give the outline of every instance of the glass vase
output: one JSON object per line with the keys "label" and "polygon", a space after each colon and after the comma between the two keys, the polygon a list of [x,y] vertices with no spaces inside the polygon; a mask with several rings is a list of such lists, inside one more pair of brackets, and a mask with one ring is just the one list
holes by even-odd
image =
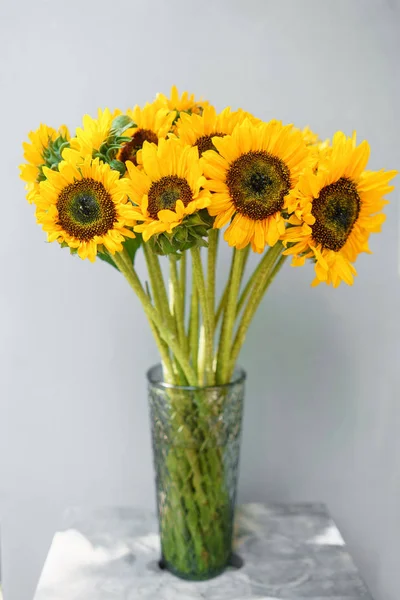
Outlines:
{"label": "glass vase", "polygon": [[156,366],[148,371],[150,412],[156,481],[157,502],[163,566],[178,577],[189,580],[205,580],[220,575],[230,563],[232,551],[233,524],[237,483],[243,408],[245,372],[237,368],[230,383],[218,386],[196,387],[175,386],[163,382],[161,366]]}

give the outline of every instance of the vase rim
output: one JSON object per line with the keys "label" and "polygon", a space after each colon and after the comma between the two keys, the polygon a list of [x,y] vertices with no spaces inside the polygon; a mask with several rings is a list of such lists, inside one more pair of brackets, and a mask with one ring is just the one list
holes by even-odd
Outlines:
{"label": "vase rim", "polygon": [[239,366],[235,367],[234,373],[230,382],[223,384],[191,386],[187,385],[176,385],[165,382],[160,379],[160,374],[162,374],[162,365],[159,363],[154,365],[148,370],[146,374],[148,382],[151,386],[163,389],[176,389],[188,391],[208,390],[217,389],[229,388],[242,383],[246,380],[247,374],[243,368]]}

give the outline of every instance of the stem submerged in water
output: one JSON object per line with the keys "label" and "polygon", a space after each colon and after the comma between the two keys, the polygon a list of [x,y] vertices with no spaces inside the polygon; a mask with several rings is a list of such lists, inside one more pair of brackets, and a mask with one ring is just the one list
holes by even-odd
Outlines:
{"label": "stem submerged in water", "polygon": [[207,579],[222,572],[229,563],[231,548],[243,401],[244,381],[242,376],[233,387],[182,388],[178,387],[163,388],[149,386],[158,499],[163,558],[169,570],[181,577],[196,580]]}

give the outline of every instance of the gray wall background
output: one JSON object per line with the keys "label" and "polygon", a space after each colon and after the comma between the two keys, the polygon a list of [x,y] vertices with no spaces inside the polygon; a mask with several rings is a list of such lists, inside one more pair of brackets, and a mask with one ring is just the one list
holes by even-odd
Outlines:
{"label": "gray wall background", "polygon": [[[38,123],[78,125],[84,112],[94,114],[99,106],[128,106],[150,100],[158,90],[167,92],[173,83],[209,98],[220,109],[227,104],[248,109],[264,119],[275,117],[303,126],[309,124],[324,137],[341,128],[349,134],[355,129],[372,144],[370,169],[395,168],[399,166],[399,4],[394,0],[197,1],[41,0],[16,0],[0,4],[1,208],[0,350],[1,422],[0,447],[0,511],[2,522],[4,587],[6,600],[30,599],[62,508],[72,504],[113,504],[154,505],[153,480],[144,372],[158,357],[139,304],[122,278],[106,265],[75,260],[55,244],[47,245],[28,204],[16,169],[21,160],[21,142]],[[373,255],[358,259],[359,276],[354,288],[309,288],[313,269],[285,269],[261,307],[240,360],[249,373],[239,501],[320,500],[327,502],[376,600],[399,600],[400,475],[399,471],[400,433],[400,283],[398,273],[398,192],[393,193],[383,234],[372,238]],[[220,272],[226,275],[228,252],[222,254]]]}

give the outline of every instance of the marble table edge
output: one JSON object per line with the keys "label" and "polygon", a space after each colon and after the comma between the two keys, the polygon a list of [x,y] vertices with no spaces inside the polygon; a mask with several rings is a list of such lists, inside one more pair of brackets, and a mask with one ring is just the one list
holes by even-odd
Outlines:
{"label": "marble table edge", "polygon": [[231,569],[219,578],[198,584],[183,582],[157,568],[160,549],[156,515],[145,509],[130,506],[87,508],[73,507],[65,511],[62,528],[56,533],[42,573],[34,600],[85,600],[92,586],[96,587],[96,596],[90,595],[90,600],[140,600],[196,600],[202,598],[213,600],[359,600],[373,600],[346,548],[345,543],[325,504],[320,502],[298,502],[289,504],[275,503],[249,503],[237,506],[235,551],[244,558],[244,567],[238,570]]}

